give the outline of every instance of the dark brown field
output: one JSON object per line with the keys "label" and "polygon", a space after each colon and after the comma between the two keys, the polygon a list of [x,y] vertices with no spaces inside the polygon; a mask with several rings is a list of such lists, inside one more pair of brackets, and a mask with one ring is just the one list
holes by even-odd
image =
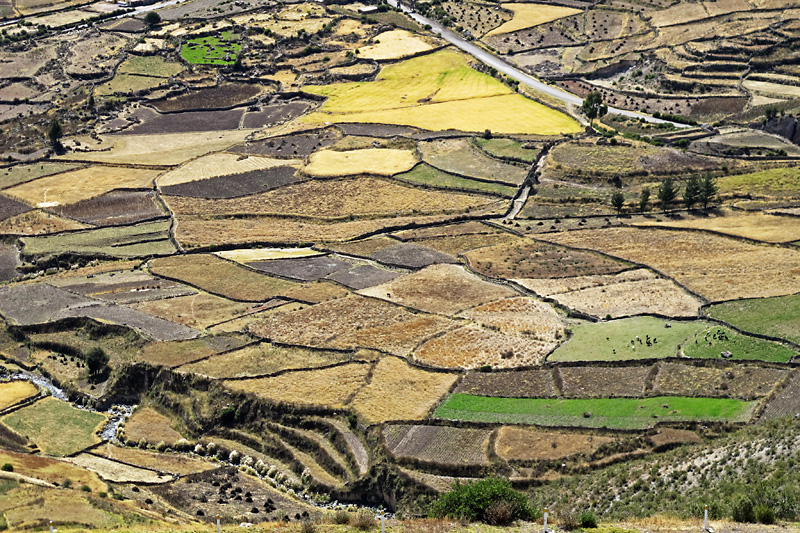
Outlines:
{"label": "dark brown field", "polygon": [[301,158],[306,157],[316,151],[331,145],[339,140],[339,136],[332,128],[309,133],[302,133],[277,137],[245,145],[240,145],[228,150],[232,152],[283,158]]}
{"label": "dark brown field", "polygon": [[162,187],[162,192],[169,195],[202,198],[232,198],[258,194],[285,185],[297,182],[296,171],[293,167],[283,166],[253,171],[240,174],[225,176]]}
{"label": "dark brown field", "polygon": [[155,197],[153,191],[134,191],[116,190],[95,198],[78,202],[72,205],[53,207],[52,211],[61,216],[74,219],[86,223],[101,226],[109,226],[130,224],[147,220],[165,215],[164,211],[154,202]]}
{"label": "dark brown field", "polygon": [[192,110],[213,109],[219,109],[242,105],[261,93],[262,89],[258,85],[230,83],[210,88],[191,91],[178,96],[153,102],[152,104],[159,112],[168,113]]}

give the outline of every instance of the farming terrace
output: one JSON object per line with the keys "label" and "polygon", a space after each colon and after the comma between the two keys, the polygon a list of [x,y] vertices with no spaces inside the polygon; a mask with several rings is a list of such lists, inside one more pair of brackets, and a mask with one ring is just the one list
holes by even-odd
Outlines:
{"label": "farming terrace", "polygon": [[[226,523],[308,522],[334,501],[426,515],[431,501],[455,483],[500,474],[544,507],[570,493],[585,511],[620,519],[667,511],[643,500],[660,487],[675,495],[673,512],[689,516],[691,490],[730,501],[755,474],[771,492],[785,466],[775,454],[795,454],[800,395],[800,146],[800,71],[793,51],[800,42],[800,4],[762,0],[502,3],[479,0],[436,0],[408,6],[519,69],[587,100],[581,107],[519,82],[467,54],[419,21],[384,3],[183,0],[149,6],[56,0],[0,2],[0,490],[0,528],[42,528],[49,522],[83,528],[110,528],[155,519],[177,524],[209,523],[218,512]],[[775,508],[778,518],[796,520],[799,512]]]}

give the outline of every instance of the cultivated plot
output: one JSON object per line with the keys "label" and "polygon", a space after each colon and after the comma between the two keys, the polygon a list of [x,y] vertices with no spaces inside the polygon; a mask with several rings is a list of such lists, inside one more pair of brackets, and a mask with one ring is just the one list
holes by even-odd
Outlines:
{"label": "cultivated plot", "polygon": [[383,430],[383,437],[387,447],[395,459],[415,461],[452,466],[460,465],[471,466],[482,466],[488,464],[487,449],[491,431],[486,429],[415,425],[394,424],[385,426]]}

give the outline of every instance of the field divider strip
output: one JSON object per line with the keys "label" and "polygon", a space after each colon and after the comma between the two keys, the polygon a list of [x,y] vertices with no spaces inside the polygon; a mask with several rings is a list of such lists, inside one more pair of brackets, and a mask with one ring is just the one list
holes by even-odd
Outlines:
{"label": "field divider strip", "polygon": [[[97,446],[88,451],[82,453],[117,463],[127,466],[149,471],[160,475],[165,474],[169,474],[174,476],[175,473],[162,471],[157,469],[136,464],[119,459],[103,455],[95,452],[94,450],[100,446]],[[123,444],[122,448],[139,449],[137,446],[124,446]],[[162,483],[150,483],[152,485],[157,485]],[[103,442],[102,444],[107,444],[107,442]],[[163,454],[165,452],[158,452]],[[141,483],[144,484],[149,484],[147,483]]]}
{"label": "field divider strip", "polygon": [[[352,360],[341,361],[317,367],[306,367],[282,369],[275,372],[249,376],[240,376],[228,377],[219,379],[220,382],[237,381],[245,381],[270,378],[276,377],[290,373],[296,373],[311,372],[330,369],[353,364],[366,365],[374,365],[375,361],[356,360]],[[288,404],[291,402],[278,402]]]}

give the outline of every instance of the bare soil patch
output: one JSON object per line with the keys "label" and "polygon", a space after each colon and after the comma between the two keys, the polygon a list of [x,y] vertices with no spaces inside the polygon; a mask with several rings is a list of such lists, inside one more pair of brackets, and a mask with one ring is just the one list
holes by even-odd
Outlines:
{"label": "bare soil patch", "polygon": [[195,329],[202,330],[242,315],[249,311],[253,306],[252,304],[237,302],[207,293],[201,292],[193,295],[183,296],[160,300],[140,302],[132,305],[135,309],[148,314]]}
{"label": "bare soil patch", "polygon": [[466,376],[458,385],[454,392],[482,396],[532,398],[544,398],[557,396],[550,369],[532,369],[528,370],[490,372],[467,372]]}
{"label": "bare soil patch", "polygon": [[649,437],[648,440],[655,450],[664,449],[673,446],[685,444],[698,444],[702,442],[702,438],[696,433],[692,431],[672,428],[661,428],[656,434]]}
{"label": "bare soil patch", "polygon": [[177,367],[196,360],[240,347],[247,343],[249,339],[242,336],[225,335],[209,336],[198,339],[168,342],[152,342],[144,346],[138,357],[142,360],[152,364],[170,367]]}
{"label": "bare soil patch", "polygon": [[410,268],[421,268],[441,263],[457,263],[457,258],[417,244],[409,243],[400,243],[376,251],[369,256],[375,260],[388,265],[395,265]]}
{"label": "bare soil patch", "polygon": [[14,200],[3,195],[0,195],[0,220],[4,220],[21,214],[30,211],[32,208],[27,204]]}
{"label": "bare soil patch", "polygon": [[504,233],[502,230],[478,221],[469,221],[435,226],[425,228],[405,230],[393,233],[393,236],[403,241],[410,241],[430,239],[438,237],[459,236],[482,234],[497,234]]}
{"label": "bare soil patch", "polygon": [[256,84],[246,84],[231,83],[203,89],[193,90],[175,97],[151,102],[152,106],[162,113],[168,113],[204,109],[220,109],[242,105],[262,93],[264,88]]}
{"label": "bare soil patch", "polygon": [[798,386],[800,386],[800,372],[795,371],[791,376],[783,388],[768,402],[766,407],[759,420],[761,422],[789,416],[796,416],[800,411],[800,395],[797,394]]}
{"label": "bare soil patch", "polygon": [[558,369],[562,382],[562,392],[565,397],[582,398],[623,397],[639,397],[643,396],[647,378],[652,370],[652,366],[638,366],[636,367],[563,367]]}
{"label": "bare soil patch", "polygon": [[142,123],[127,129],[124,133],[132,135],[144,135],[181,133],[238,129],[244,112],[244,108],[219,111],[190,111],[177,114],[157,115],[147,119]]}
{"label": "bare soil patch", "polygon": [[402,271],[390,270],[371,265],[360,265],[345,271],[339,271],[329,275],[327,278],[342,284],[351,289],[356,290],[360,290],[390,282],[403,273]]}
{"label": "bare soil patch", "polygon": [[383,124],[353,123],[345,123],[336,125],[345,135],[364,136],[387,138],[398,136],[409,136],[418,132],[417,129],[405,126]]}
{"label": "bare soil patch", "polygon": [[18,273],[16,269],[19,264],[19,253],[14,244],[0,243],[0,281],[9,281],[17,277]]}
{"label": "bare soil patch", "polygon": [[296,169],[289,166],[276,167],[239,174],[189,182],[170,186],[162,187],[162,193],[169,195],[200,198],[233,198],[257,194],[283,186],[297,182]]}
{"label": "bare soil patch", "polygon": [[246,129],[254,129],[272,126],[289,121],[304,114],[310,109],[311,105],[305,102],[290,102],[292,103],[281,104],[262,107],[260,111],[247,113],[242,122],[242,127]]}
{"label": "bare soil patch", "polygon": [[333,255],[326,255],[294,259],[279,259],[250,263],[248,266],[270,274],[302,281],[315,281],[335,273],[349,270],[353,265]]}
{"label": "bare soil patch", "polygon": [[563,459],[577,454],[590,454],[596,451],[603,445],[613,442],[613,438],[588,434],[572,433],[560,433],[508,426],[504,426],[498,431],[495,452],[502,458],[508,461],[517,462],[537,461]]}
{"label": "bare soil patch", "polygon": [[784,369],[739,365],[728,367],[704,367],[674,363],[661,363],[653,385],[653,394],[736,398],[750,400],[766,396],[777,386],[787,378],[789,371]]}
{"label": "bare soil patch", "polygon": [[125,464],[102,457],[86,453],[70,458],[69,462],[93,472],[97,473],[102,479],[117,483],[146,483],[150,484],[161,483],[165,483],[173,480],[172,475],[164,474],[160,474],[153,471]]}
{"label": "bare soil patch", "polygon": [[114,460],[129,463],[147,468],[184,476],[217,468],[214,464],[184,454],[176,453],[153,452],[127,447],[120,447],[109,443],[92,450],[92,454],[99,455]]}

